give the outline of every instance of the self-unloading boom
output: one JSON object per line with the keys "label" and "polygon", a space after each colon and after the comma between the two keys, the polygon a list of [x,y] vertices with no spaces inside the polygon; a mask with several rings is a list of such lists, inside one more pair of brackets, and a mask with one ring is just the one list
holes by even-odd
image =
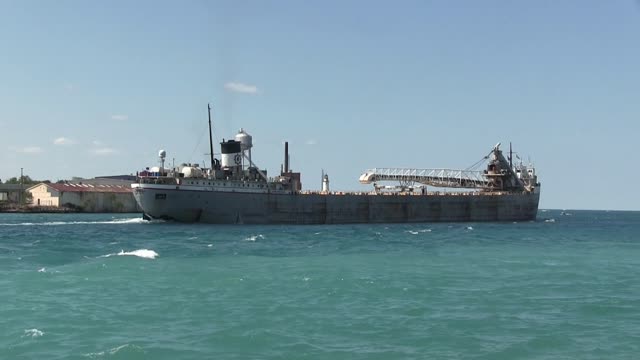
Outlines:
{"label": "self-unloading boom", "polygon": [[458,188],[506,191],[513,191],[528,190],[537,183],[535,172],[532,167],[527,167],[520,164],[515,167],[503,156],[498,143],[485,159],[490,159],[485,171],[444,169],[414,169],[392,168],[376,168],[365,171],[359,178],[360,183],[369,184],[385,181],[397,181],[404,185],[418,183],[435,187]]}
{"label": "self-unloading boom", "polygon": [[359,179],[360,183],[367,184],[383,181],[396,181],[408,183],[413,182],[438,187],[461,188],[487,188],[488,182],[484,177],[482,171],[472,171],[445,169],[415,169],[393,168],[374,168],[367,171],[361,175]]}

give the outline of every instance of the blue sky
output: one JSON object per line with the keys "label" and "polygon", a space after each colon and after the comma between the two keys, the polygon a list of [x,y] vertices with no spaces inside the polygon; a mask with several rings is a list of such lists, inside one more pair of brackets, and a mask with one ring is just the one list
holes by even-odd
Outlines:
{"label": "blue sky", "polygon": [[282,163],[283,141],[289,140],[293,170],[301,171],[304,189],[320,188],[320,169],[328,171],[334,190],[363,189],[356,181],[363,170],[373,167],[466,168],[484,156],[496,142],[512,143],[521,156],[533,160],[543,185],[541,208],[616,209],[640,210],[640,194],[631,187],[640,174],[637,164],[640,103],[640,7],[636,1],[567,0],[563,1],[280,1],[107,1],[0,1],[0,180],[19,175],[21,166],[33,178],[59,179],[129,173],[157,163],[157,151],[164,148],[174,162],[203,162],[208,151],[206,103],[212,102],[216,141],[232,137],[241,126],[254,136],[254,160],[275,175]]}

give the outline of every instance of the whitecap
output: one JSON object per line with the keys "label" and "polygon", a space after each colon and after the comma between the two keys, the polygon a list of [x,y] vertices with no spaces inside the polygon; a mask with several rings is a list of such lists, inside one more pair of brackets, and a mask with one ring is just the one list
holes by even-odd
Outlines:
{"label": "whitecap", "polygon": [[91,358],[101,358],[105,356],[106,355],[114,355],[121,351],[122,350],[129,348],[133,351],[138,352],[143,352],[142,348],[141,348],[137,346],[128,344],[124,344],[108,350],[99,352],[83,354],[83,356]]}
{"label": "whitecap", "polygon": [[430,232],[433,230],[431,229],[422,229],[424,230],[419,230],[419,232],[423,233]]}
{"label": "whitecap", "polygon": [[568,264],[564,263],[550,260],[548,261],[543,261],[542,263],[547,266],[565,266]]}
{"label": "whitecap", "polygon": [[142,257],[142,258],[155,259],[158,255],[158,253],[152,250],[146,249],[138,249],[140,250],[136,250],[129,252],[124,252],[122,249],[120,253],[116,255],[122,256],[126,255]]}
{"label": "whitecap", "polygon": [[312,278],[306,277],[305,278],[304,276],[303,281],[305,281],[305,282],[310,280]]}
{"label": "whitecap", "polygon": [[44,335],[44,332],[35,328],[32,329],[26,329],[25,328],[23,337],[39,337]]}
{"label": "whitecap", "polygon": [[473,230],[475,229],[471,226],[467,226],[466,229],[469,230]]}
{"label": "whitecap", "polygon": [[41,268],[37,271],[41,273],[42,273],[46,272],[46,268],[44,267]]}
{"label": "whitecap", "polygon": [[410,231],[406,231],[409,233],[415,235],[420,234],[418,233],[420,232],[416,231],[408,230]]}
{"label": "whitecap", "polygon": [[122,249],[120,253],[115,253],[99,256],[100,257],[122,256],[128,255],[129,256],[135,256],[143,258],[154,259],[158,256],[159,256],[159,254],[153,250],[145,249],[137,249],[139,250],[129,251],[131,252],[126,252]]}
{"label": "whitecap", "polygon": [[213,247],[213,244],[208,244],[207,247]]}
{"label": "whitecap", "polygon": [[264,236],[261,234],[257,234],[259,235],[253,235],[244,239],[246,241],[250,241],[254,242],[258,239],[264,239]]}
{"label": "whitecap", "polygon": [[545,222],[550,223],[554,223],[555,221],[555,219],[553,218],[549,219],[545,219]]}

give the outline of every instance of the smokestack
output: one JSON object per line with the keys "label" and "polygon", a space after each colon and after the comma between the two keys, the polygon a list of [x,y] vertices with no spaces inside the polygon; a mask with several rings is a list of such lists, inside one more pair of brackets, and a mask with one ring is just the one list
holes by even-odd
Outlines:
{"label": "smokestack", "polygon": [[285,142],[285,160],[284,169],[284,173],[288,173],[289,171],[289,159],[288,146],[288,142]]}

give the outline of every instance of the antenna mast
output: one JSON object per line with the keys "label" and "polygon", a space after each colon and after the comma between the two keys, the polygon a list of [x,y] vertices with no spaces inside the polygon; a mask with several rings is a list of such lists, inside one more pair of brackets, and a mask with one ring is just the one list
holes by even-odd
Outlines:
{"label": "antenna mast", "polygon": [[511,169],[513,169],[512,160],[513,153],[512,152],[512,144],[510,141],[509,156],[509,165]]}
{"label": "antenna mast", "polygon": [[209,131],[210,149],[211,167],[212,171],[214,167],[214,154],[213,149],[212,132],[211,113],[211,108],[209,103],[208,106],[208,119]]}

